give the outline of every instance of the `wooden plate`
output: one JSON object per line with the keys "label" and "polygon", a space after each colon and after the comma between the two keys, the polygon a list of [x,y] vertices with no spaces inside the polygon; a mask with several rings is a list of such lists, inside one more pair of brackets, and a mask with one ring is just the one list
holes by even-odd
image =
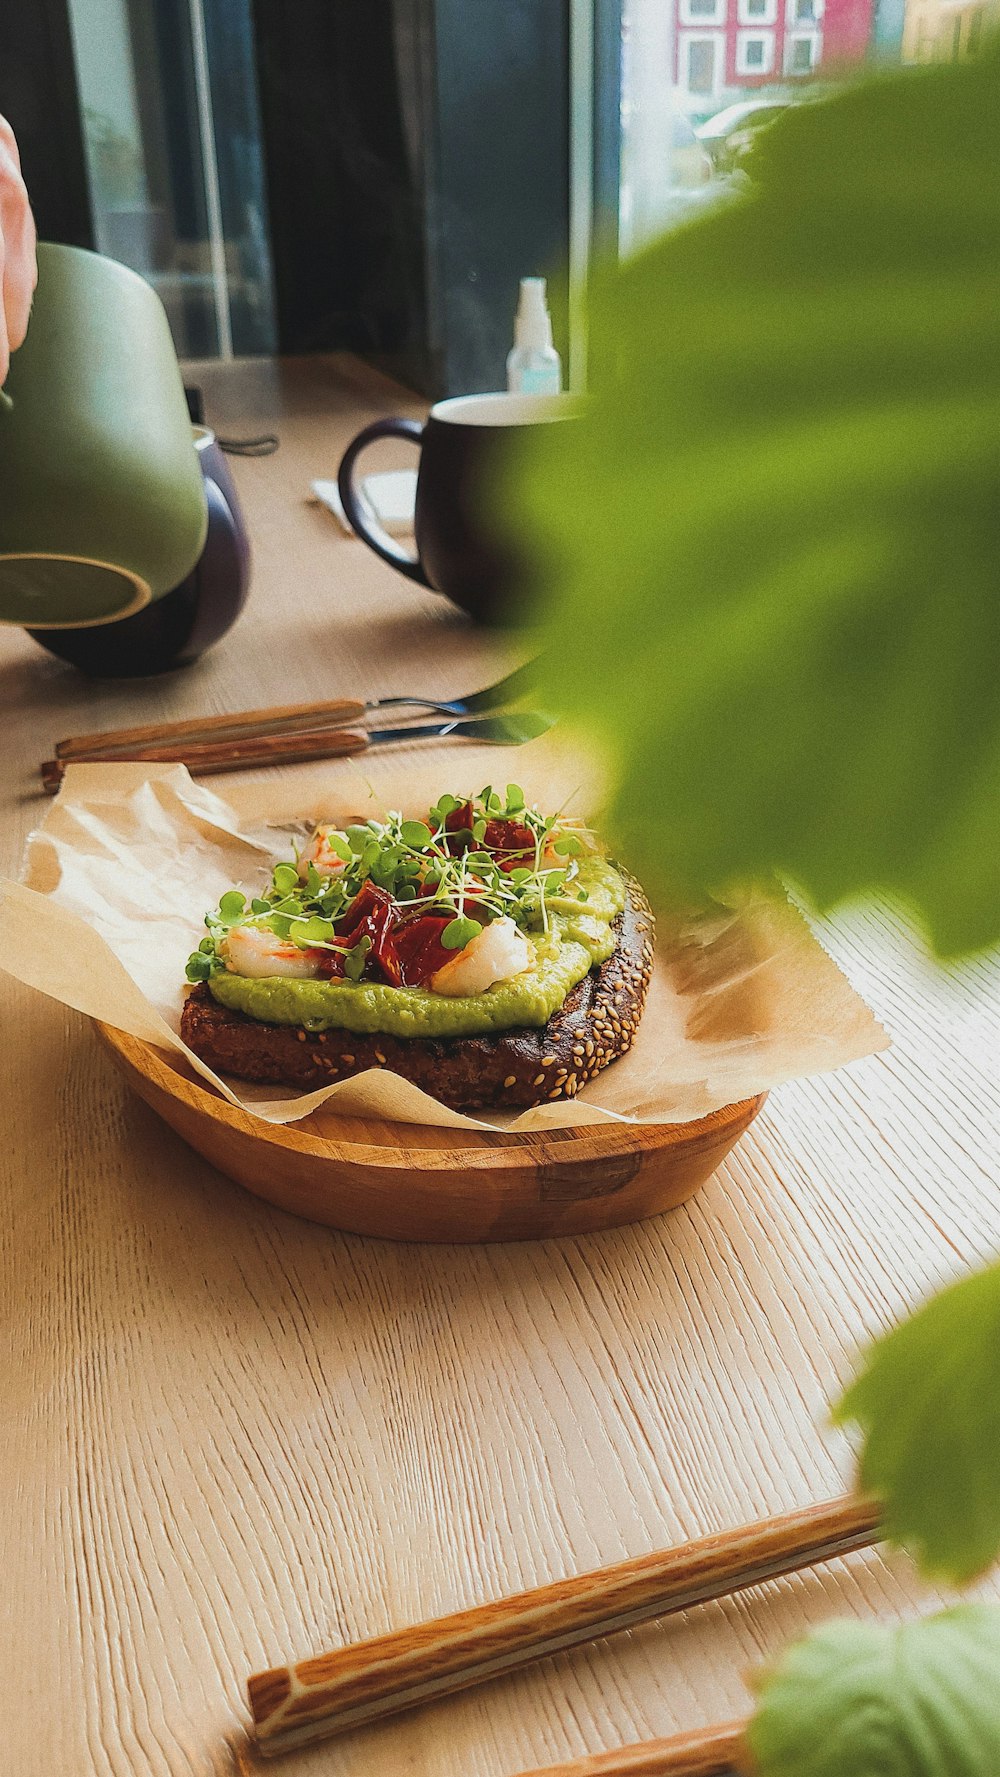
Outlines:
{"label": "wooden plate", "polygon": [[456,1242],[515,1240],[577,1234],[623,1225],[678,1206],[708,1179],[761,1109],[765,1095],[729,1106],[693,1123],[655,1125],[609,1125],[505,1135],[345,1118],[320,1110],[294,1125],[272,1126],[229,1104],[188,1070],[183,1061],[108,1026],[97,1025],[103,1041],[133,1088],[182,1138],[229,1177],[284,1210],[346,1231],[401,1240]]}

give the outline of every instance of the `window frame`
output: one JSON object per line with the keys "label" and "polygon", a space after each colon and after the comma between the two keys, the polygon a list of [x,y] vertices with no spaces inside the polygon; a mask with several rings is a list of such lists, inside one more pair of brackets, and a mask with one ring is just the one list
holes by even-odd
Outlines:
{"label": "window frame", "polygon": [[749,9],[750,0],[738,0],[738,27],[749,29],[767,29],[777,25],[777,0],[764,0],[764,12],[750,14]]}
{"label": "window frame", "polygon": [[786,33],[801,30],[805,31],[813,27],[820,29],[825,10],[825,0],[809,0],[812,9],[810,16],[800,16],[799,9],[802,0],[786,0]]}
{"label": "window frame", "polygon": [[678,30],[694,30],[718,28],[726,28],[728,0],[711,0],[714,11],[710,14],[699,12],[693,15],[691,8],[698,0],[678,0]]}
{"label": "window frame", "polygon": [[[678,74],[683,73],[683,80],[677,79],[677,91],[684,97],[696,99],[715,99],[719,94],[724,83],[726,32],[722,29],[685,29],[679,31],[678,46]],[[713,75],[711,88],[707,91],[691,88],[688,78],[689,70],[688,56],[691,47],[704,42],[710,43],[713,51]]]}
{"label": "window frame", "polygon": [[[822,30],[817,24],[813,29],[795,26],[786,31],[783,58],[783,73],[794,78],[806,78],[816,70],[822,54]],[[794,49],[799,42],[809,42],[813,48],[808,69],[796,69],[793,65]]]}
{"label": "window frame", "polygon": [[[774,29],[756,28],[750,29],[742,29],[737,33],[735,56],[735,68],[738,75],[766,77],[773,73],[775,65],[775,34]],[[759,64],[752,64],[747,61],[745,53],[749,43],[759,43],[763,45],[767,57]]]}

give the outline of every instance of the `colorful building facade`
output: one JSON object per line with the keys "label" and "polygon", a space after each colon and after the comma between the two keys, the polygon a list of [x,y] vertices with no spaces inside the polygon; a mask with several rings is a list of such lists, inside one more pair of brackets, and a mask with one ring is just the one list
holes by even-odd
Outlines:
{"label": "colorful building facade", "polygon": [[699,121],[729,104],[814,75],[820,70],[833,74],[839,68],[862,60],[868,51],[873,25],[873,0],[672,0],[675,11],[675,86],[682,109]]}

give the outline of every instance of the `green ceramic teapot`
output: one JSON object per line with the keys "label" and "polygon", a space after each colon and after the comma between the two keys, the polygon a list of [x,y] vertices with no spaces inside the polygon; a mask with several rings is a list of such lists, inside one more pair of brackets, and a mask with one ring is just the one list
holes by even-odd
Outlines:
{"label": "green ceramic teapot", "polygon": [[0,621],[35,628],[99,625],[128,615],[167,593],[187,576],[201,555],[207,528],[206,498],[179,369],[164,309],[148,283],[127,268],[102,256],[63,245],[39,245],[38,282],[27,339],[15,355],[0,400]]}

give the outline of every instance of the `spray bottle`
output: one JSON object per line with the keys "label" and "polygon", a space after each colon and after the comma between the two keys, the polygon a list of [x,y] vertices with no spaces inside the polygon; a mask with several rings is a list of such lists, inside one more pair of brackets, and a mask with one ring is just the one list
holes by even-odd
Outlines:
{"label": "spray bottle", "polygon": [[515,319],[514,346],[506,360],[507,385],[509,392],[551,395],[561,393],[562,370],[560,357],[553,344],[551,319],[546,300],[546,280],[538,277],[521,278],[518,310]]}

